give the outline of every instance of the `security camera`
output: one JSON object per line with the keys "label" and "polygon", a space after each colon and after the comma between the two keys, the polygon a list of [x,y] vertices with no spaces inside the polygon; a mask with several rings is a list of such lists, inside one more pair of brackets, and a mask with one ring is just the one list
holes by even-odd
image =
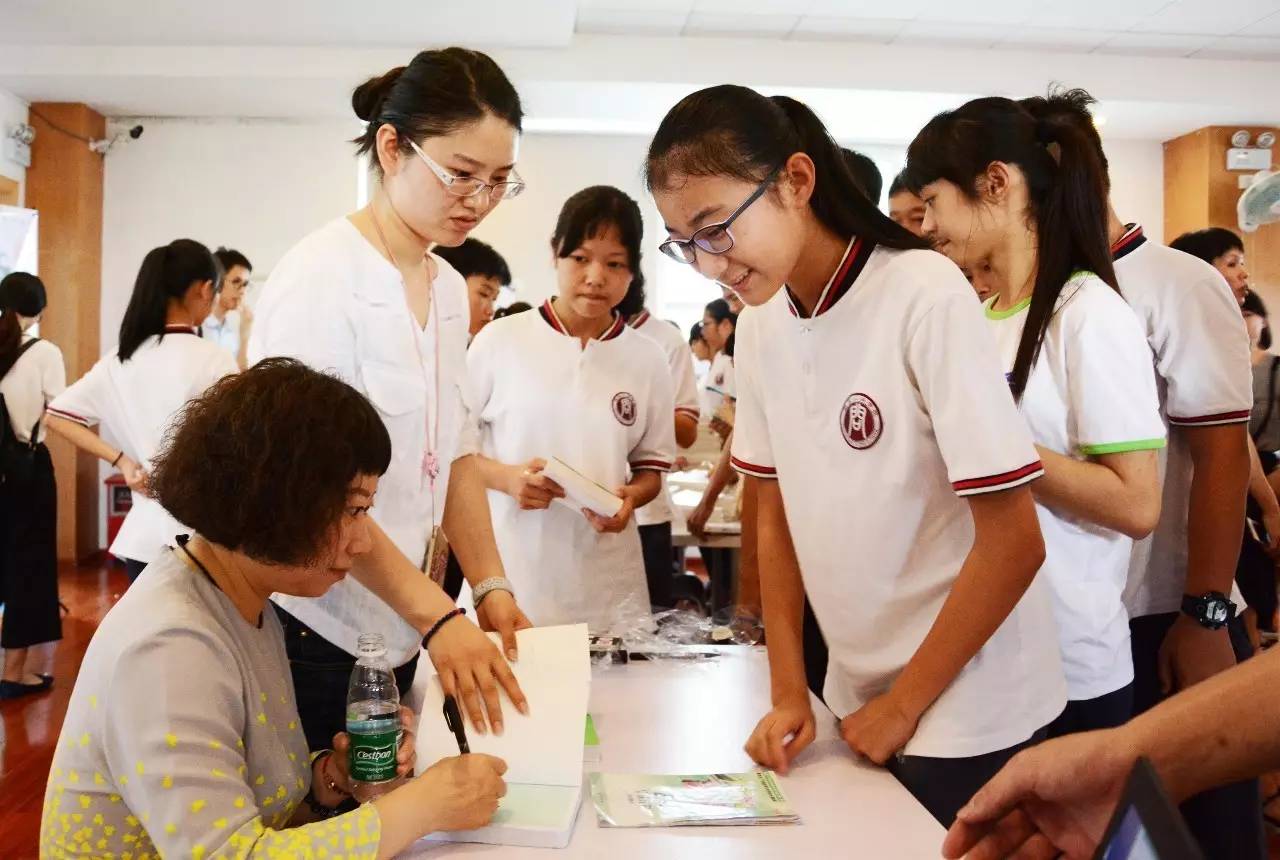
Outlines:
{"label": "security camera", "polygon": [[110,138],[99,139],[90,141],[89,144],[90,149],[97,154],[105,156],[122,138],[126,136],[131,140],[138,140],[144,132],[144,126],[139,124],[132,127],[125,132],[121,132],[117,133]]}
{"label": "security camera", "polygon": [[130,139],[136,140],[140,138],[144,132],[144,125],[139,124],[132,127],[128,132]]}

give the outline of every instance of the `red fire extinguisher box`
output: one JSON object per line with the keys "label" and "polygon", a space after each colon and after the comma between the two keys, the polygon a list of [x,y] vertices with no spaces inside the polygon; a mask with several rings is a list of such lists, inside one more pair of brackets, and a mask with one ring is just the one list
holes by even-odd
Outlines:
{"label": "red fire extinguisher box", "polygon": [[122,475],[116,472],[105,479],[107,538],[107,547],[113,543],[132,505],[131,491]]}

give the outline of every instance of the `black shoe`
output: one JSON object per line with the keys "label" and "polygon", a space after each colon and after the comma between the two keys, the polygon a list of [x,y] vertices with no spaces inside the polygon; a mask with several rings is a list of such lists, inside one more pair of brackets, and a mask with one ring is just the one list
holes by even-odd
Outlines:
{"label": "black shoe", "polygon": [[50,689],[52,681],[42,680],[39,684],[25,684],[20,682],[0,681],[0,700],[9,700],[44,692]]}

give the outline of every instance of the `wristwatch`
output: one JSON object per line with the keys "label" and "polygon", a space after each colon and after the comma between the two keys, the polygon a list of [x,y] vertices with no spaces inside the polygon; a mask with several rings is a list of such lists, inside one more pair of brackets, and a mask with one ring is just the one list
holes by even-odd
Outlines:
{"label": "wristwatch", "polygon": [[1235,615],[1237,607],[1225,594],[1214,590],[1198,596],[1184,595],[1182,599],[1181,611],[1195,620],[1202,626],[1211,630],[1218,630],[1224,627]]}

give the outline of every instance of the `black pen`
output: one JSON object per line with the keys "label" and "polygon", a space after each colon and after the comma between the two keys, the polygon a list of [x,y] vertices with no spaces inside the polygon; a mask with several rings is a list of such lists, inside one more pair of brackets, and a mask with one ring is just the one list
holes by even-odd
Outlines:
{"label": "black pen", "polygon": [[461,716],[456,700],[452,695],[444,695],[443,713],[446,724],[450,731],[454,734],[460,754],[464,755],[469,754],[470,750],[466,735],[465,723]]}

